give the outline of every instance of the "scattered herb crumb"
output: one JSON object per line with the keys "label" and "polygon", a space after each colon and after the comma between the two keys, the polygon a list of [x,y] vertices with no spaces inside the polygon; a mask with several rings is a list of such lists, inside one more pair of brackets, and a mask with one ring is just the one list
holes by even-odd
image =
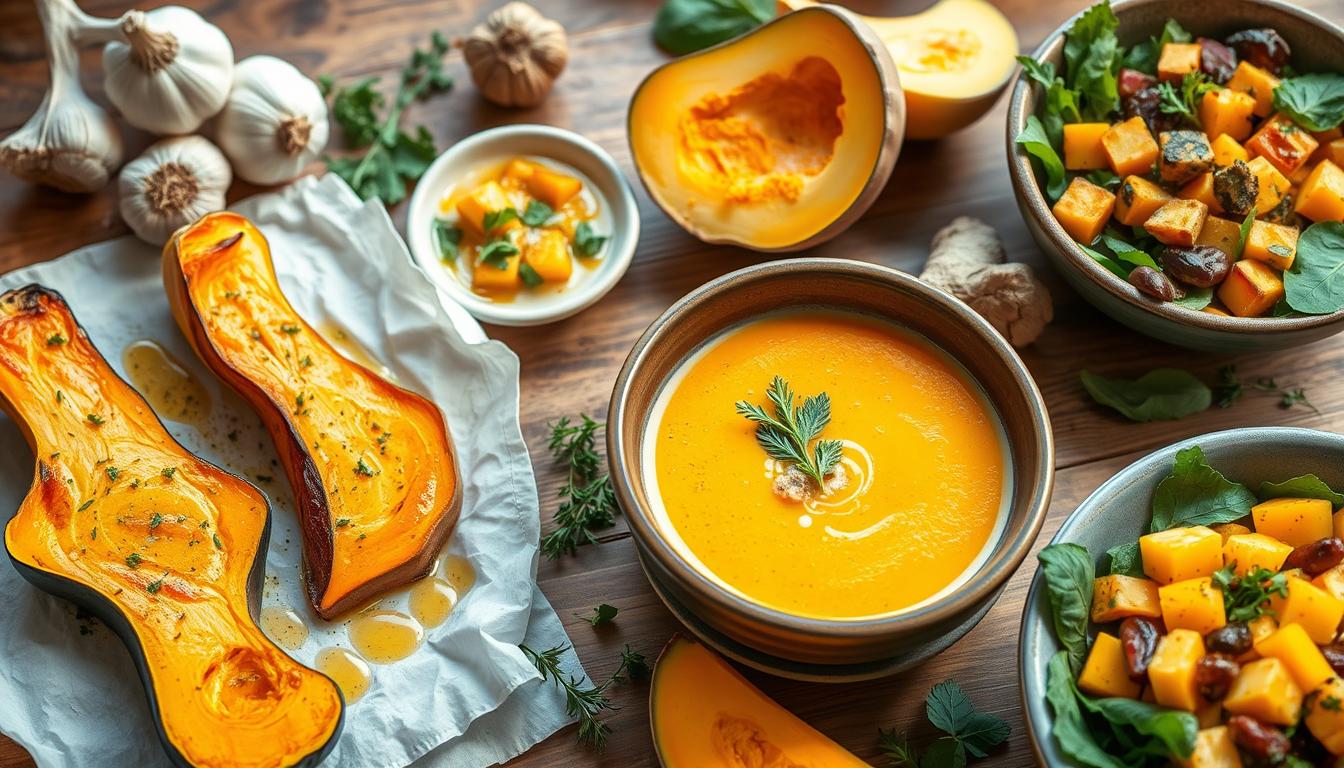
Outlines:
{"label": "scattered herb crumb", "polygon": [[154,594],[158,592],[162,586],[165,579],[168,574],[166,572],[156,580],[146,585],[146,589],[149,593]]}
{"label": "scattered herb crumb", "polygon": [[114,466],[105,466],[105,472],[109,479],[113,481],[117,480],[122,470]]}
{"label": "scattered herb crumb", "polygon": [[282,332],[288,335],[295,335],[299,333],[301,329],[298,325],[292,324],[282,324],[280,328]]}
{"label": "scattered herb crumb", "polygon": [[594,608],[591,616],[580,616],[587,622],[594,627],[610,623],[617,616],[619,609],[609,604],[603,603]]}
{"label": "scattered herb crumb", "polygon": [[48,346],[57,346],[66,344],[69,340],[60,333],[56,333],[50,336],[49,336],[46,342]]}
{"label": "scattered herb crumb", "polygon": [[166,467],[161,470],[161,476],[167,479],[171,479],[175,476],[176,468],[174,467]]}
{"label": "scattered herb crumb", "polygon": [[149,522],[149,528],[152,530],[160,526],[163,521],[163,517],[162,514],[156,511],[152,516]]}
{"label": "scattered herb crumb", "polygon": [[126,557],[125,561],[130,568],[134,569],[138,567],[143,560],[142,556],[138,553],[133,552]]}
{"label": "scattered herb crumb", "polygon": [[222,550],[223,548],[222,542],[220,538],[217,534],[212,534],[212,540],[214,545],[218,550]]}
{"label": "scattered herb crumb", "polygon": [[94,426],[102,426],[105,422],[104,418],[96,414],[91,413],[86,415],[86,419]]}
{"label": "scattered herb crumb", "polygon": [[362,457],[358,461],[354,471],[356,474],[368,477],[372,477],[377,473],[366,463]]}
{"label": "scattered herb crumb", "polygon": [[89,499],[84,502],[78,509],[78,511],[83,511],[87,509],[94,503],[94,499]]}
{"label": "scattered herb crumb", "polygon": [[335,528],[342,528],[348,526],[351,522],[349,518],[341,518],[335,521]]}

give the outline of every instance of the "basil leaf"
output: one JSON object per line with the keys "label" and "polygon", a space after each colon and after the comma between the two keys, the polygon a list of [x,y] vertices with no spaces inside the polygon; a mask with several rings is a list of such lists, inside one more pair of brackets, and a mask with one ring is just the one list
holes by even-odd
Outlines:
{"label": "basil leaf", "polygon": [[1122,698],[1092,699],[1078,691],[1077,697],[1085,709],[1101,716],[1114,727],[1131,729],[1141,736],[1155,738],[1169,756],[1182,759],[1189,758],[1194,750],[1198,724],[1193,714],[1178,710],[1160,708],[1142,701]]}
{"label": "basil leaf", "polygon": [[1047,597],[1050,604],[1056,637],[1068,654],[1067,659],[1070,668],[1075,674],[1081,670],[1088,652],[1088,634],[1089,614],[1093,593],[1094,565],[1091,555],[1085,547],[1070,543],[1048,545],[1038,555]]}
{"label": "basil leaf", "polygon": [[[530,264],[523,263],[519,265],[519,276],[526,287],[536,287],[542,284],[544,280],[535,270]],[[599,612],[602,607],[610,607],[608,606],[599,606]]]}
{"label": "basil leaf", "polygon": [[1172,300],[1172,304],[1188,309],[1197,311],[1203,309],[1209,305],[1212,301],[1214,293],[1212,288],[1185,288],[1182,296]]}
{"label": "basil leaf", "polygon": [[1127,768],[1126,764],[1111,755],[1096,742],[1093,731],[1083,717],[1066,650],[1060,650],[1048,661],[1045,697],[1054,716],[1051,732],[1061,751],[1078,764],[1090,768]]}
{"label": "basil leaf", "polygon": [[669,52],[680,55],[700,50],[735,37],[773,18],[775,5],[773,0],[666,0],[653,21],[653,35],[656,43]]}
{"label": "basil leaf", "polygon": [[1109,573],[1113,575],[1117,574],[1138,577],[1144,576],[1141,554],[1141,550],[1136,540],[1113,547],[1107,551],[1110,561]]}
{"label": "basil leaf", "polygon": [[1072,26],[1066,35],[1064,57],[1066,65],[1065,82],[1080,94],[1084,116],[1089,119],[1102,119],[1119,110],[1119,98],[1116,74],[1119,48],[1115,32],[1118,27],[1118,21],[1107,0],[1103,0],[1085,11]]}
{"label": "basil leaf", "polygon": [[1257,503],[1256,496],[1244,485],[1227,480],[1223,475],[1209,466],[1200,446],[1192,446],[1178,451],[1171,473],[1159,483],[1153,497],[1153,513],[1149,531],[1157,532],[1176,527],[1211,525],[1235,521],[1250,514],[1251,507]]}
{"label": "basil leaf", "polygon": [[596,235],[586,220],[578,224],[575,230],[574,247],[583,257],[592,257],[598,254],[609,237]]}
{"label": "basil leaf", "polygon": [[508,269],[508,257],[519,254],[519,249],[506,239],[497,239],[489,242],[482,246],[477,257],[479,262],[504,270]]}
{"label": "basil leaf", "polygon": [[1324,499],[1330,501],[1334,507],[1344,506],[1344,494],[1335,491],[1317,476],[1313,474],[1305,474],[1279,483],[1265,482],[1260,485],[1259,492],[1259,498],[1263,500],[1282,497]]}
{"label": "basil leaf", "polygon": [[1297,246],[1297,254],[1291,267],[1284,275],[1285,298],[1292,309],[1307,314],[1331,314],[1344,307],[1344,223],[1331,221],[1312,224],[1300,236]]}
{"label": "basil leaf", "polygon": [[1046,190],[1048,197],[1053,201],[1058,200],[1063,195],[1067,185],[1067,181],[1063,162],[1048,136],[1040,119],[1033,115],[1028,117],[1026,126],[1015,139],[1016,143],[1022,146],[1043,168],[1047,179]]}
{"label": "basil leaf", "polygon": [[462,235],[461,230],[449,222],[436,218],[433,223],[433,237],[441,259],[445,261],[456,262],[458,255],[458,248]]}
{"label": "basil leaf", "polygon": [[508,207],[500,210],[486,212],[483,217],[483,228],[486,234],[488,234],[508,223],[519,218],[517,210],[512,207]]}
{"label": "basil leaf", "polygon": [[521,217],[522,222],[530,227],[537,227],[541,226],[554,215],[553,209],[549,206],[537,200],[530,200],[527,205]]}
{"label": "basil leaf", "polygon": [[1313,73],[1283,80],[1274,90],[1273,105],[1275,111],[1285,113],[1301,126],[1312,132],[1328,131],[1344,123],[1344,75],[1333,73]]}
{"label": "basil leaf", "polygon": [[1163,368],[1151,371],[1136,380],[1112,379],[1083,370],[1080,375],[1083,386],[1097,403],[1113,408],[1130,420],[1141,422],[1177,419],[1206,410],[1213,402],[1210,388],[1185,370]]}

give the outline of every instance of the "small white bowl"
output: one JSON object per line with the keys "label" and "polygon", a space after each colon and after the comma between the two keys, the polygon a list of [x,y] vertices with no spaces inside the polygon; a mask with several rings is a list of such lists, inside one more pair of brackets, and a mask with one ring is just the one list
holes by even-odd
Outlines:
{"label": "small white bowl", "polygon": [[[485,130],[461,140],[438,156],[419,180],[410,199],[406,236],[413,257],[439,290],[483,322],[509,326],[531,326],[557,321],[575,314],[592,305],[610,291],[629,268],[640,235],[639,213],[630,185],[610,155],[593,142],[573,132],[545,125],[519,124]],[[442,264],[432,236],[432,223],[438,215],[441,196],[454,182],[482,166],[519,156],[536,156],[572,166],[593,181],[596,193],[607,207],[612,224],[611,235],[599,264],[588,277],[561,293],[524,302],[506,303],[493,302],[474,293]]]}

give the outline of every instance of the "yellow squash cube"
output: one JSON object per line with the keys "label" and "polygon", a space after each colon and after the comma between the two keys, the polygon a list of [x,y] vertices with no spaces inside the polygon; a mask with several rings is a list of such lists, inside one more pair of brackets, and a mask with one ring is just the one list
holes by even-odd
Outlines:
{"label": "yellow squash cube", "polygon": [[570,279],[573,269],[573,260],[570,253],[568,242],[562,231],[551,229],[540,231],[535,240],[528,244],[524,252],[524,261],[547,283],[566,283]]}
{"label": "yellow squash cube", "polygon": [[1052,212],[1066,232],[1077,241],[1084,244],[1090,244],[1099,236],[1111,216],[1115,203],[1115,195],[1080,176],[1074,178],[1064,194],[1053,206]]}
{"label": "yellow squash cube", "polygon": [[1231,166],[1236,161],[1248,162],[1251,158],[1249,153],[1238,141],[1225,133],[1212,140],[1211,145],[1214,153],[1215,165],[1222,166]]}
{"label": "yellow squash cube", "polygon": [[1230,317],[1231,315],[1222,309],[1212,304],[1210,304],[1199,311],[1209,314],[1222,317]]}
{"label": "yellow squash cube", "polygon": [[[1252,533],[1251,529],[1244,525],[1237,523],[1222,523],[1211,526],[1210,528],[1221,535],[1225,547],[1228,540],[1231,536],[1244,535]],[[1217,245],[1213,243],[1199,243],[1204,244]]]}
{"label": "yellow squash cube", "polygon": [[1099,633],[1093,644],[1078,681],[1078,686],[1083,692],[1096,697],[1111,697],[1138,698],[1141,685],[1129,678],[1123,648],[1117,637],[1104,633]]}
{"label": "yellow squash cube", "polygon": [[1282,271],[1290,270],[1295,256],[1299,232],[1297,227],[1283,225],[1261,220],[1255,220],[1247,237],[1242,254],[1242,258],[1256,259]]}
{"label": "yellow squash cube", "polygon": [[521,256],[516,254],[505,258],[503,270],[492,263],[477,262],[474,266],[472,274],[472,291],[488,293],[515,290],[521,286],[519,271],[521,260]]}
{"label": "yellow squash cube", "polygon": [[1314,691],[1309,702],[1305,722],[1308,729],[1332,755],[1344,755],[1344,680],[1333,678]]}
{"label": "yellow squash cube", "polygon": [[1172,81],[1179,83],[1186,74],[1200,70],[1202,45],[1195,43],[1167,43],[1161,48],[1157,69],[1158,79]]}
{"label": "yellow squash cube", "polygon": [[1209,210],[1208,206],[1199,201],[1177,198],[1166,203],[1143,224],[1145,230],[1159,241],[1168,245],[1187,247],[1194,244],[1198,237]]}
{"label": "yellow squash cube", "polygon": [[1329,160],[1337,166],[1344,165],[1344,138],[1335,138],[1324,144],[1318,152],[1318,158]]}
{"label": "yellow squash cube", "polygon": [[1223,566],[1222,539],[1219,534],[1204,526],[1176,528],[1140,536],[1139,543],[1145,575],[1162,585],[1210,576]]}
{"label": "yellow squash cube", "polygon": [[1226,726],[1217,725],[1200,730],[1196,736],[1194,751],[1188,760],[1177,760],[1177,764],[1185,768],[1243,768],[1237,748]]}
{"label": "yellow squash cube", "polygon": [[1239,317],[1256,317],[1266,315],[1284,296],[1284,286],[1280,274],[1264,263],[1253,260],[1242,260],[1234,263],[1231,270],[1217,290],[1217,297],[1232,314]]}
{"label": "yellow squash cube", "polygon": [[1288,577],[1287,582],[1287,597],[1275,595],[1270,598],[1270,606],[1274,610],[1280,625],[1280,631],[1289,625],[1298,624],[1315,643],[1323,645],[1333,642],[1344,613],[1344,601],[1334,597],[1310,582],[1300,577]]}
{"label": "yellow squash cube", "polygon": [[1196,200],[1205,204],[1208,208],[1210,213],[1222,213],[1222,208],[1214,193],[1212,172],[1204,172],[1182,186],[1178,193],[1178,198]]}
{"label": "yellow squash cube", "polygon": [[1136,175],[1125,178],[1118,191],[1115,204],[1115,218],[1121,223],[1127,226],[1137,226],[1142,224],[1152,216],[1159,208],[1174,197],[1159,185],[1141,176]]}
{"label": "yellow squash cube", "polygon": [[532,196],[557,210],[580,193],[583,183],[577,178],[537,165],[527,181],[527,187]]}
{"label": "yellow squash cube", "polygon": [[1293,547],[1298,547],[1333,535],[1333,509],[1330,501],[1321,499],[1276,498],[1262,502],[1252,508],[1253,523],[1257,532],[1273,537]]}
{"label": "yellow squash cube", "polygon": [[1317,141],[1311,134],[1295,124],[1291,119],[1283,115],[1276,115],[1264,123],[1246,143],[1246,147],[1251,153],[1264,158],[1285,176],[1290,177],[1311,157],[1319,145]]}
{"label": "yellow squash cube", "polygon": [[1109,161],[1101,138],[1111,126],[1107,123],[1075,123],[1063,125],[1063,143],[1065,166],[1068,170],[1091,170],[1107,168]]}
{"label": "yellow squash cube", "polygon": [[1296,723],[1301,709],[1303,693],[1281,661],[1275,658],[1262,658],[1244,665],[1223,702],[1224,709],[1234,714],[1244,715],[1281,726],[1289,726]]}
{"label": "yellow squash cube", "polygon": [[1252,118],[1256,105],[1255,99],[1248,94],[1228,88],[1206,93],[1201,99],[1198,112],[1201,124],[1204,130],[1214,143],[1215,156],[1217,156],[1218,140],[1225,137],[1240,149],[1238,142],[1244,141],[1252,133]]}
{"label": "yellow squash cube", "polygon": [[1234,572],[1240,577],[1257,568],[1264,568],[1274,572],[1279,570],[1283,562],[1292,551],[1292,547],[1272,537],[1258,533],[1231,536],[1224,544],[1223,553],[1225,565],[1235,565]]}
{"label": "yellow squash cube", "polygon": [[1237,66],[1232,77],[1226,84],[1227,88],[1248,94],[1256,100],[1254,114],[1260,117],[1267,117],[1272,109],[1273,92],[1280,82],[1278,78],[1263,69],[1243,61]]}
{"label": "yellow squash cube", "polygon": [[1133,616],[1159,618],[1162,613],[1157,585],[1151,580],[1118,574],[1095,578],[1091,614],[1091,620],[1096,623],[1105,623]]}
{"label": "yellow squash cube", "polygon": [[1258,192],[1255,203],[1256,215],[1262,215],[1271,211],[1278,206],[1291,187],[1291,183],[1289,179],[1263,157],[1256,157],[1246,164],[1258,181]]}
{"label": "yellow squash cube", "polygon": [[1344,170],[1329,159],[1321,161],[1302,184],[1295,206],[1296,212],[1315,221],[1344,221]]}
{"label": "yellow squash cube", "polygon": [[1204,635],[1225,625],[1226,619],[1223,594],[1207,576],[1178,582],[1160,587],[1158,591],[1164,624],[1168,630],[1180,628],[1190,629]]}
{"label": "yellow squash cube", "polygon": [[1203,639],[1199,633],[1189,629],[1175,629],[1160,638],[1151,660],[1148,673],[1149,681],[1156,703],[1162,706],[1193,712],[1204,702],[1197,689],[1196,671],[1199,660],[1204,656]]}
{"label": "yellow squash cube", "polygon": [[1142,117],[1136,116],[1110,127],[1101,139],[1112,170],[1119,176],[1146,175],[1154,166],[1159,156],[1159,148]]}
{"label": "yellow squash cube", "polygon": [[510,180],[520,185],[524,184],[531,177],[535,170],[536,166],[528,161],[516,158],[509,161],[504,170],[503,174],[503,178]]}
{"label": "yellow squash cube", "polygon": [[1335,677],[1333,670],[1318,647],[1300,624],[1285,624],[1269,636],[1255,643],[1255,650],[1261,657],[1277,659],[1283,663],[1301,690],[1311,691]]}
{"label": "yellow squash cube", "polygon": [[[496,181],[487,181],[476,188],[457,202],[457,209],[461,223],[479,236],[490,234],[484,231],[484,220],[487,214],[500,211],[512,207],[504,190]],[[516,219],[512,219],[506,224],[496,228],[500,231],[505,231],[521,226]]]}
{"label": "yellow squash cube", "polygon": [[1337,599],[1344,600],[1344,563],[1322,573],[1312,579],[1312,583]]}
{"label": "yellow squash cube", "polygon": [[1238,657],[1237,661],[1243,664],[1261,657],[1254,646],[1273,634],[1278,630],[1278,623],[1274,616],[1267,614],[1263,614],[1247,623],[1253,647]]}

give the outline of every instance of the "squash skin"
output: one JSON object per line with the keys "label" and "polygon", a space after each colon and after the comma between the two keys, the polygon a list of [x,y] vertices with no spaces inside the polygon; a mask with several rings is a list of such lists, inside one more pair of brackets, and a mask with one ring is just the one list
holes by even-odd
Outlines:
{"label": "squash skin", "polygon": [[[301,525],[306,590],[315,612],[329,621],[391,589],[426,576],[455,525],[461,508],[461,483],[455,453],[441,413],[431,401],[394,385],[340,354],[295,311],[281,292],[265,238],[249,220],[231,212],[210,213],[175,234],[163,251],[164,279],[173,316],[203,363],[256,409],[271,435],[293,491]],[[311,411],[339,401],[358,408],[357,417],[376,416],[369,429],[355,434],[358,419],[341,410],[320,430],[307,420]],[[318,450],[330,454],[337,442],[347,453],[348,466],[320,460],[308,446],[325,440]],[[296,344],[286,362],[268,352],[282,344]],[[245,336],[241,321],[255,321],[248,335],[264,327],[267,337]],[[238,344],[239,338],[256,340],[262,347]],[[223,304],[227,301],[240,302],[236,313]],[[228,297],[235,285],[242,298]]]}
{"label": "squash skin", "polygon": [[[116,632],[129,651],[145,689],[154,726],[169,759],[176,765],[221,768],[317,765],[334,748],[343,724],[344,706],[340,691],[328,677],[299,664],[266,637],[257,625],[271,510],[265,496],[249,483],[191,454],[170,436],[145,402],[100,356],[60,295],[36,284],[0,295],[0,407],[16,420],[38,459],[33,487],[5,529],[5,547],[18,572],[34,586],[82,606]],[[144,535],[144,514],[135,515],[135,502],[147,500],[141,507],[169,512],[161,524],[149,523],[159,540]],[[120,558],[128,550],[144,554],[135,567]],[[80,414],[92,407],[102,424]],[[236,684],[245,676],[262,687]],[[161,474],[164,466],[176,468],[169,478]],[[47,401],[52,390],[64,393]]]}

